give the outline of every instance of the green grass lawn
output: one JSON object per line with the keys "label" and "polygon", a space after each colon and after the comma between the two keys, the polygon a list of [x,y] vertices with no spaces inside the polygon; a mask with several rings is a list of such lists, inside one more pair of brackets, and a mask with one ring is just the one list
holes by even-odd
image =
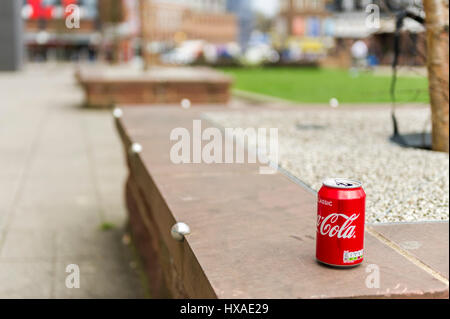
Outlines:
{"label": "green grass lawn", "polygon": [[[328,103],[330,99],[334,97],[338,99],[340,103],[382,103],[391,101],[389,92],[390,88],[391,77],[375,75],[368,73],[361,73],[357,76],[352,76],[348,70],[335,69],[305,68],[271,67],[273,68],[220,68],[225,72],[233,76],[235,80],[234,88],[241,90],[277,97],[296,102],[317,103]],[[428,102],[428,83],[426,77],[412,76],[410,77],[398,77],[396,94],[398,102]]]}

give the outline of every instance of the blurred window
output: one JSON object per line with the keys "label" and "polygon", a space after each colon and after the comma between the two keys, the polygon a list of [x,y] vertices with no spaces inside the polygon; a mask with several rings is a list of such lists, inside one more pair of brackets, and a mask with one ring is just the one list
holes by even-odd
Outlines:
{"label": "blurred window", "polygon": [[354,9],[354,0],[342,0],[342,7],[344,11],[353,11]]}

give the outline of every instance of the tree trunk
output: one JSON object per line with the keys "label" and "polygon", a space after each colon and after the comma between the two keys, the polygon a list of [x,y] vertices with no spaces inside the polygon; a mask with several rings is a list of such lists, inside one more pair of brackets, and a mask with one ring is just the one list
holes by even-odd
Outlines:
{"label": "tree trunk", "polygon": [[449,152],[449,43],[448,24],[449,26],[448,0],[423,0],[426,17],[427,53],[427,61],[432,118],[432,149],[436,151]]}

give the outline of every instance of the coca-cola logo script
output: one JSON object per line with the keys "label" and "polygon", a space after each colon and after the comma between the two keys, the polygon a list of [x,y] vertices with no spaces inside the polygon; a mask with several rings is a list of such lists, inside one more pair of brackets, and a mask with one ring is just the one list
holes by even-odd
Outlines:
{"label": "coca-cola logo script", "polygon": [[[356,226],[352,224],[361,214],[354,214],[350,216],[344,214],[334,213],[324,217],[318,216],[317,224],[317,228],[319,233],[324,236],[329,235],[327,236],[332,237],[337,236],[337,238],[355,238],[355,228]],[[336,224],[339,218],[340,217],[346,219],[344,223],[340,225]]]}

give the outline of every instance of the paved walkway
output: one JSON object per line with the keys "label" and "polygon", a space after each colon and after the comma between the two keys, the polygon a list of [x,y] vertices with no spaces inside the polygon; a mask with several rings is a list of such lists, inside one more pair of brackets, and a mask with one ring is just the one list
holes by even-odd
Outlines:
{"label": "paved walkway", "polygon": [[[73,65],[28,65],[24,71],[17,73],[0,73],[0,298],[137,298],[145,296],[133,254],[125,234],[126,216],[123,200],[123,184],[126,172],[120,143],[109,112],[81,109],[82,94],[73,77]],[[66,266],[74,263],[80,268],[80,288],[66,288]]]}

